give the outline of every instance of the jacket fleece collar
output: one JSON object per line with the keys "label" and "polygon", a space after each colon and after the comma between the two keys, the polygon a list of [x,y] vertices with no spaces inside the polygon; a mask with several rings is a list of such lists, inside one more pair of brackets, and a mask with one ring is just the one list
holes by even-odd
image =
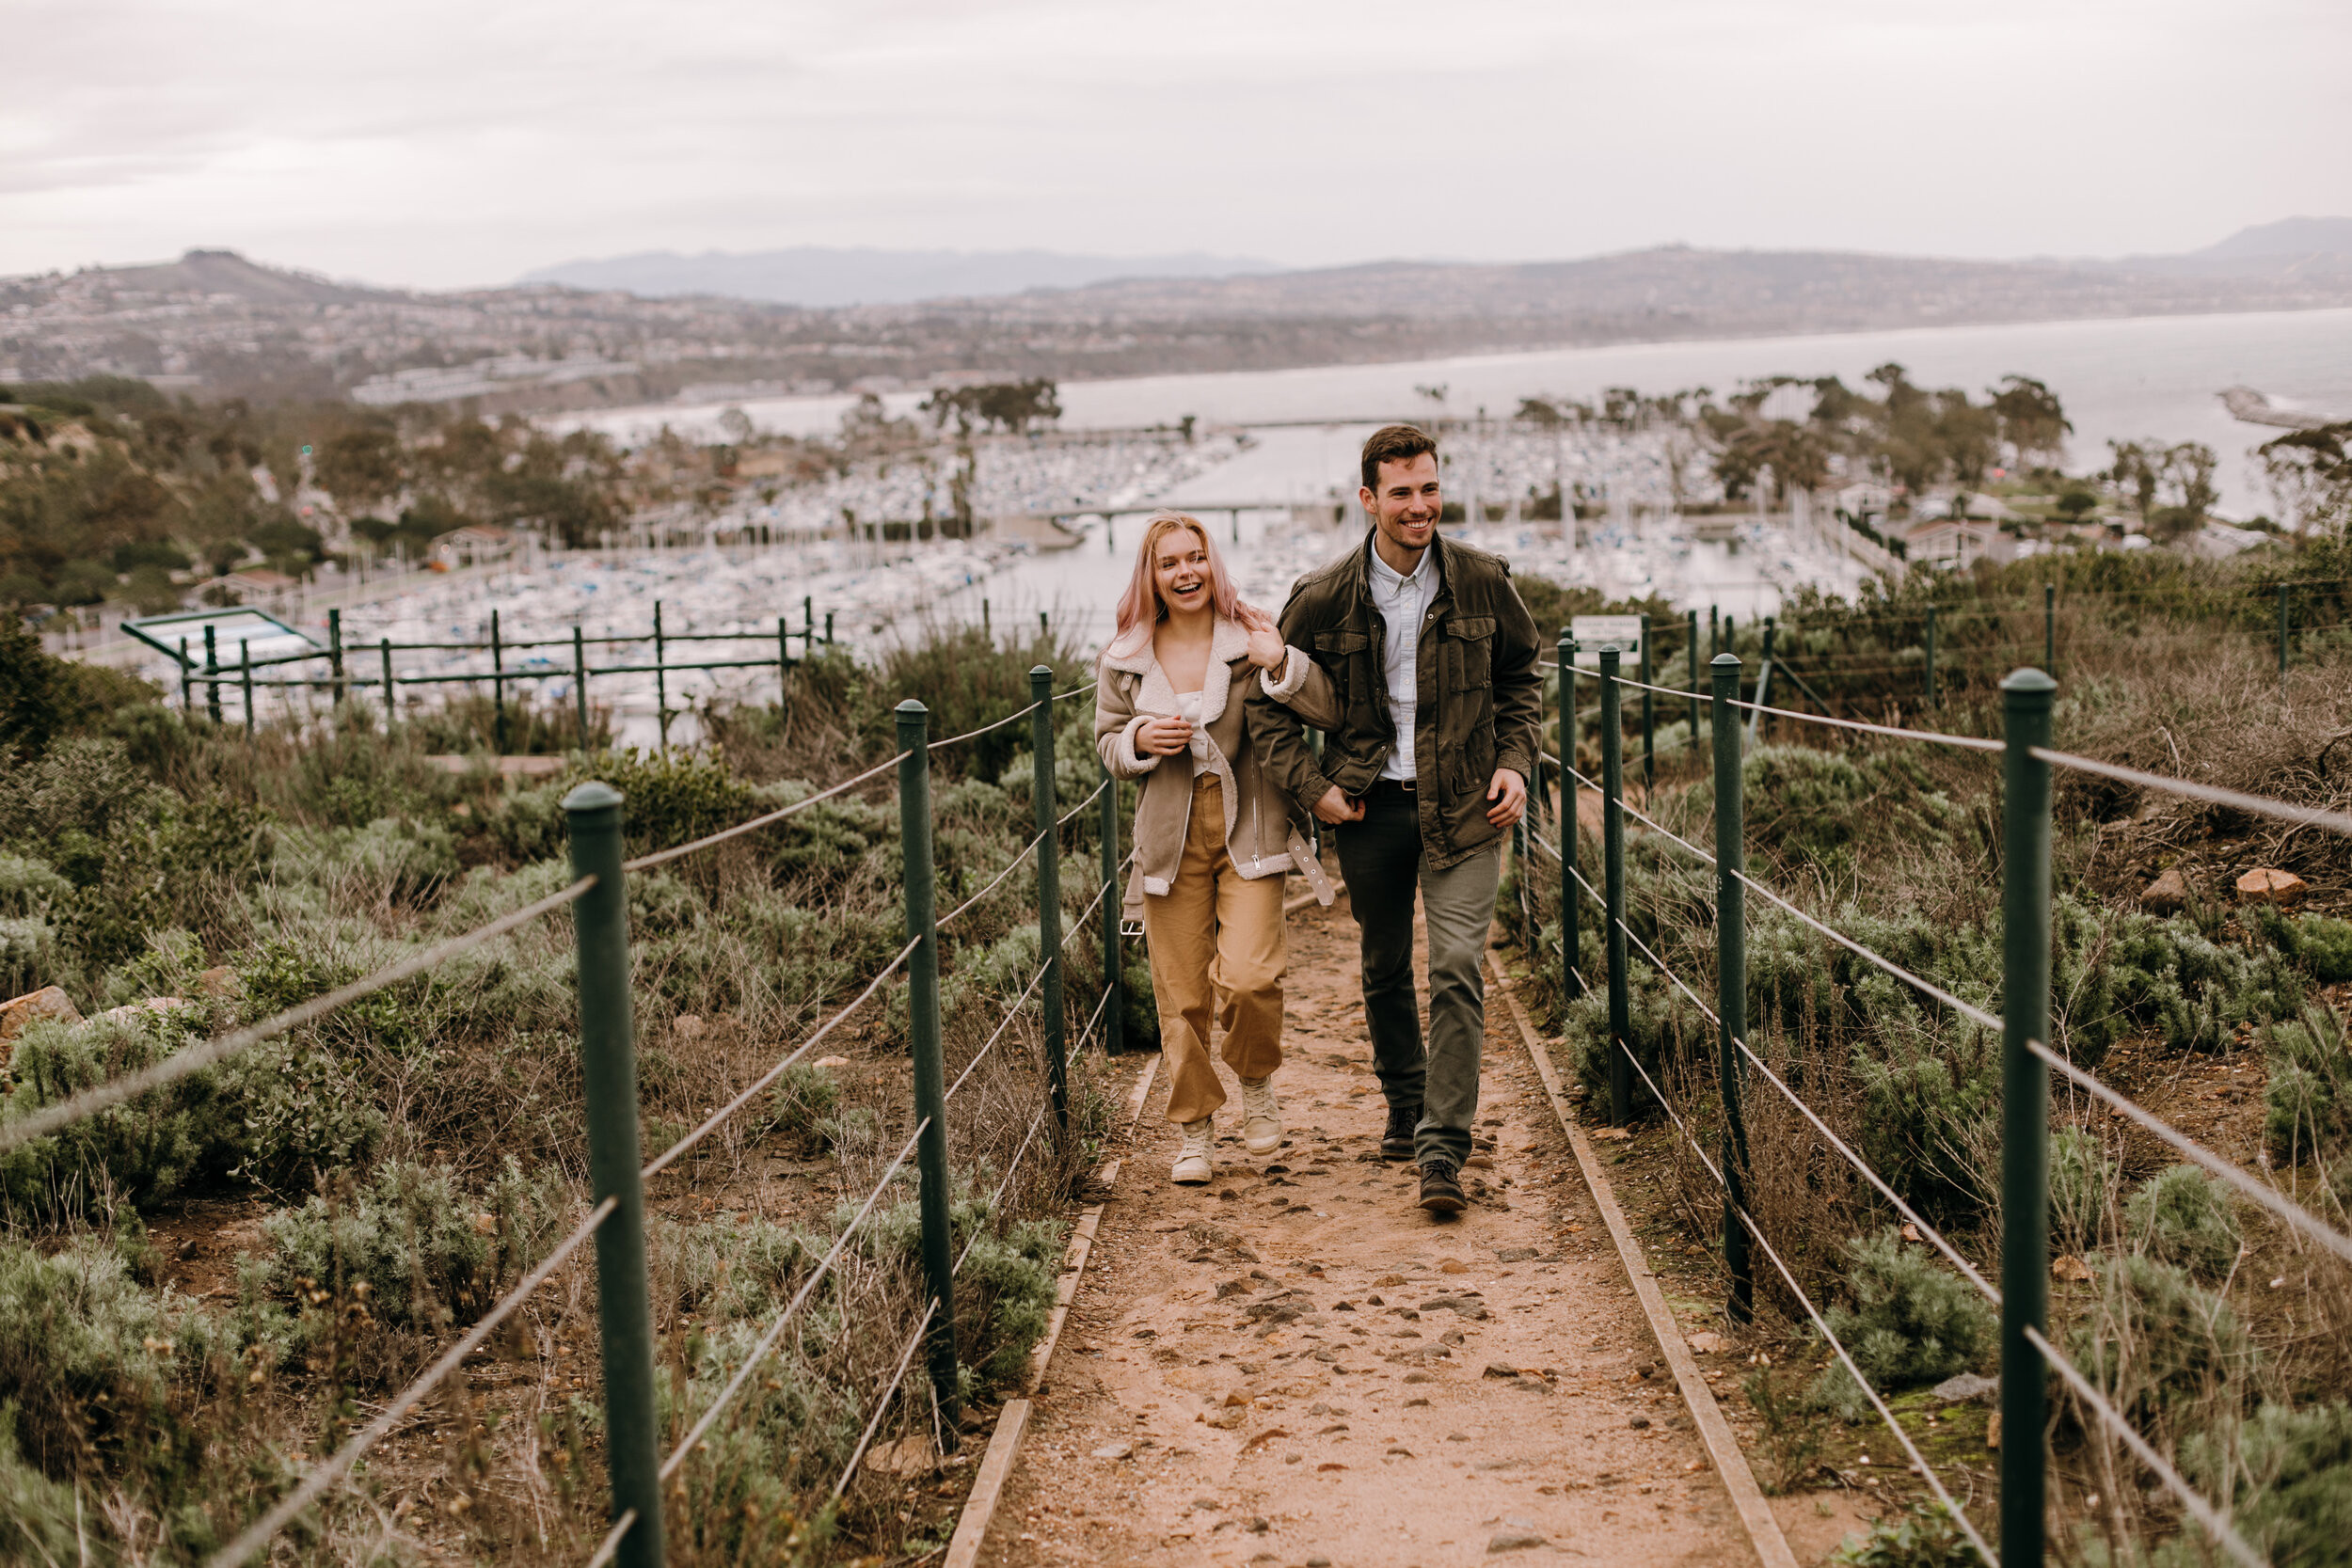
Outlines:
{"label": "jacket fleece collar", "polygon": [[[1214,619],[1210,654],[1201,689],[1200,725],[1205,728],[1221,718],[1227,707],[1232,681],[1232,663],[1248,653],[1248,632],[1236,622],[1219,615]],[[1177,712],[1177,694],[1157,659],[1152,638],[1146,637],[1136,650],[1129,654],[1106,653],[1104,667],[1141,677],[1135,700],[1137,711],[1173,717]]]}

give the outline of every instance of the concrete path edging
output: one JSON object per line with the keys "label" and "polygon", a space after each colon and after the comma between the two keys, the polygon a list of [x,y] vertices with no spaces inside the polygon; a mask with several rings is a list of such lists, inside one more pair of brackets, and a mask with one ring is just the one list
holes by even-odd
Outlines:
{"label": "concrete path edging", "polygon": [[1589,1141],[1573,1115],[1556,1068],[1535,1032],[1499,956],[1490,950],[1487,956],[1497,988],[1502,991],[1557,1117],[1574,1150],[1584,1182],[1608,1228],[1663,1357],[1672,1370],[1694,1426],[1764,1568],[1800,1568],[1712,1391],[1706,1383],[1645,1261]]}
{"label": "concrete path edging", "polygon": [[[1054,1306],[1044,1336],[1032,1352],[1021,1397],[1008,1401],[1002,1409],[944,1560],[944,1568],[974,1568],[1006,1483],[1010,1476],[1029,1418],[1072,1306],[1101,1220],[1104,1203],[1096,1202],[1085,1208],[1067,1245]],[[1126,1105],[1126,1133],[1131,1140],[1156,1080],[1160,1058],[1156,1053],[1149,1057]],[[1115,1183],[1122,1162],[1115,1157],[1100,1168],[1095,1180],[1105,1189]]]}

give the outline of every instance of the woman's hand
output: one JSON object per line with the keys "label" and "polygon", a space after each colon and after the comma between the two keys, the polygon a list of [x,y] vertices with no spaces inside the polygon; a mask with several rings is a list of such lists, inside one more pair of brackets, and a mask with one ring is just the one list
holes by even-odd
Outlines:
{"label": "woman's hand", "polygon": [[1137,727],[1136,740],[1136,751],[1141,754],[1171,757],[1189,749],[1194,725],[1181,718],[1152,718]]}
{"label": "woman's hand", "polygon": [[1271,673],[1279,673],[1286,659],[1287,650],[1277,622],[1263,611],[1246,605],[1238,605],[1236,617],[1248,634],[1248,657],[1253,666]]}

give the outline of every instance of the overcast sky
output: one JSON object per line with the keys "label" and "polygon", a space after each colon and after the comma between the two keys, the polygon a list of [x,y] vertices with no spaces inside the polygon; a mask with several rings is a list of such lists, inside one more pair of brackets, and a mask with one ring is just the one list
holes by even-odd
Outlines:
{"label": "overcast sky", "polygon": [[362,280],[435,287],[494,283],[570,257],[815,244],[1143,254],[1200,248],[1302,265],[1394,256],[1552,259],[1665,243],[1986,256],[2181,250],[2291,214],[2352,214],[2352,4],[2344,0],[841,0],[823,6],[786,0],[419,0],[368,7],[266,0],[0,0],[0,274],[170,257],[199,245]]}

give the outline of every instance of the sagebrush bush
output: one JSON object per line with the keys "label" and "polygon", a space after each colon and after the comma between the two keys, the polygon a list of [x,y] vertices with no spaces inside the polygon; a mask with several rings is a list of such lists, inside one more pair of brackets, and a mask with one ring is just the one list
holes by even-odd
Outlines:
{"label": "sagebrush bush", "polygon": [[2130,1197],[2125,1210],[2125,1232],[2130,1243],[2162,1262],[2176,1264],[2201,1280],[2217,1281],[2228,1275],[2239,1254],[2240,1235],[2225,1186],[2194,1164],[2174,1164],[2150,1179]]}
{"label": "sagebrush bush", "polygon": [[2097,1247],[2106,1227],[2107,1206],[2116,1182],[2117,1166],[2095,1133],[2077,1126],[2058,1129],[2051,1137],[2049,1151],[2049,1216],[2053,1243],[2077,1253]]}
{"label": "sagebrush bush", "polygon": [[494,1179],[478,1191],[469,1188],[449,1169],[387,1161],[365,1184],[270,1214],[263,1227],[276,1254],[268,1275],[272,1288],[284,1291],[325,1290],[349,1295],[363,1283],[366,1308],[376,1319],[402,1327],[431,1330],[472,1321],[541,1256],[569,1204],[561,1180],[529,1178],[511,1155]]}
{"label": "sagebrush bush", "polygon": [[[2344,1562],[2352,1547],[2352,1406],[2339,1401],[2299,1410],[2266,1402],[2243,1420],[2226,1418],[2208,1431],[2190,1435],[2181,1447],[2181,1469],[2193,1485],[2220,1506],[2248,1543],[2278,1568]],[[2185,1550],[2173,1554],[2184,1565],[2204,1560]],[[2196,1528],[2185,1526],[2182,1545],[2188,1546]]]}
{"label": "sagebrush bush", "polygon": [[[1993,1348],[1997,1325],[1992,1309],[1973,1285],[1946,1267],[1924,1244],[1908,1243],[1891,1227],[1875,1236],[1849,1241],[1847,1283],[1853,1295],[1852,1307],[1831,1307],[1823,1318],[1863,1374],[1883,1396],[1911,1386],[1937,1382],[1978,1365]],[[1811,1399],[1851,1422],[1869,1418],[1872,1409],[1841,1363],[1833,1362],[1813,1385]]]}
{"label": "sagebrush bush", "polygon": [[2258,1361],[2252,1341],[2226,1301],[2198,1286],[2184,1268],[2137,1253],[2104,1255],[2094,1264],[2099,1294],[2091,1311],[2077,1319],[2068,1349],[2074,1365],[2129,1416],[2144,1420],[2174,1407],[2196,1408],[2215,1399],[2222,1390],[2244,1387]]}
{"label": "sagebrush bush", "polygon": [[2339,1150],[2352,1132],[2352,1054],[2343,1024],[2332,1013],[2314,1008],[2299,1019],[2277,1021],[2263,1033],[2268,1072],[2265,1086],[2265,1135],[2273,1155],[2289,1163]]}
{"label": "sagebrush bush", "polygon": [[1939,1503],[1921,1503],[1902,1513],[1877,1520],[1865,1537],[1850,1538],[1829,1560],[1850,1568],[1972,1568],[1979,1561],[1975,1548]]}

